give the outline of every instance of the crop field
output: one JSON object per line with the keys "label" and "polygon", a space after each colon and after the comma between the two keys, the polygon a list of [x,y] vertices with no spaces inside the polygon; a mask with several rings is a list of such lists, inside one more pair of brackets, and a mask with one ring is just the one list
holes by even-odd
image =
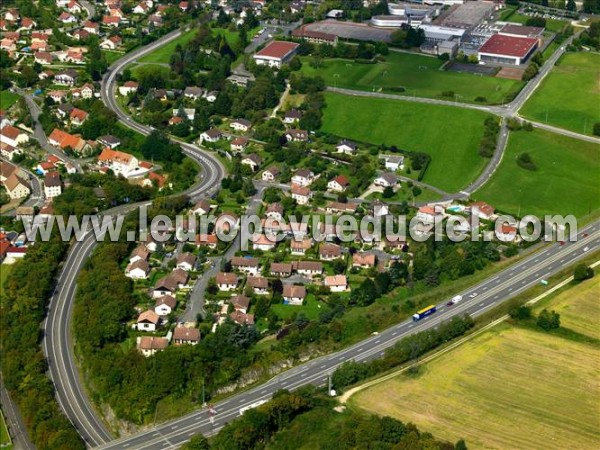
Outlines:
{"label": "crop field", "polygon": [[[385,61],[374,64],[362,64],[351,60],[333,59],[324,60],[321,67],[315,68],[310,65],[311,58],[303,58],[302,72],[312,76],[321,75],[328,86],[360,90],[377,91],[381,90],[395,94],[431,98],[448,99],[453,101],[457,99],[462,102],[473,103],[477,97],[486,98],[482,103],[504,103],[507,95],[518,92],[524,84],[521,80],[512,80],[487,76],[439,70],[443,62],[436,58],[423,55],[390,52]],[[455,94],[448,97],[441,96],[444,91],[451,91]],[[398,92],[396,88],[405,88],[405,92]]]}
{"label": "crop field", "polygon": [[[579,342],[543,332],[504,323],[476,337],[460,347],[420,367],[416,375],[404,374],[360,392],[350,402],[373,413],[392,416],[431,432],[437,437],[453,442],[464,437],[469,448],[504,449],[528,449],[551,448],[592,449],[596,447],[600,436],[600,412],[597,401],[600,393],[597,370],[600,363],[600,349],[597,345]],[[548,308],[564,311],[566,302],[579,309],[579,303],[589,304],[589,296],[571,289],[563,295],[553,298]],[[572,309],[573,317],[583,310]],[[570,326],[572,320],[565,320],[565,326]]]}
{"label": "crop field", "polygon": [[429,154],[433,158],[422,181],[449,192],[459,191],[473,181],[488,162],[478,154],[478,146],[483,133],[483,124],[487,114],[477,111],[444,106],[405,102],[400,100],[360,97],[349,97],[341,94],[325,93],[327,106],[324,111],[322,130],[350,139],[375,144],[395,145],[399,148],[410,151],[417,151]]}
{"label": "crop field", "polygon": [[[502,211],[523,216],[530,214],[541,216],[548,214],[574,215],[580,218],[600,208],[600,184],[597,179],[600,168],[600,153],[596,144],[575,139],[537,129],[531,132],[521,131],[511,133],[505,154],[499,168],[488,182],[474,194],[475,198],[486,201]],[[521,153],[528,153],[537,167],[535,172],[518,167],[516,159]]]}
{"label": "crop field", "polygon": [[522,116],[536,121],[546,123],[580,133],[592,134],[593,124],[600,121],[600,77],[598,69],[600,65],[600,53],[571,53],[564,55],[528,101],[520,112]]}

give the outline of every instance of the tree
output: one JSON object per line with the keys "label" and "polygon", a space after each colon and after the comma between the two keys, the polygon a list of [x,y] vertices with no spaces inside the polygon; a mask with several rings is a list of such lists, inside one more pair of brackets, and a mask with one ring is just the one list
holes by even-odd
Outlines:
{"label": "tree", "polygon": [[467,446],[464,440],[462,439],[460,439],[455,445],[455,450],[467,450]]}
{"label": "tree", "polygon": [[393,197],[394,195],[394,191],[392,187],[390,186],[386,186],[383,191],[382,196],[384,198],[388,199]]}
{"label": "tree", "polygon": [[528,307],[523,305],[513,309],[509,312],[510,317],[517,320],[526,320],[530,318],[531,318],[531,308]]}
{"label": "tree", "polygon": [[578,282],[584,281],[584,280],[592,278],[594,275],[594,270],[590,267],[582,263],[582,264],[577,265],[574,271],[574,280]]}
{"label": "tree", "polygon": [[546,308],[539,314],[536,324],[545,331],[549,331],[553,329],[556,329],[560,327],[560,315],[554,311],[549,312]]}
{"label": "tree", "polygon": [[600,1],[598,0],[584,0],[583,3],[583,12],[591,14],[596,14],[600,13]]}
{"label": "tree", "polygon": [[566,4],[566,9],[569,11],[576,11],[577,7],[575,1],[573,0],[568,0]]}
{"label": "tree", "polygon": [[600,122],[595,122],[593,128],[593,134],[597,136],[600,136]]}

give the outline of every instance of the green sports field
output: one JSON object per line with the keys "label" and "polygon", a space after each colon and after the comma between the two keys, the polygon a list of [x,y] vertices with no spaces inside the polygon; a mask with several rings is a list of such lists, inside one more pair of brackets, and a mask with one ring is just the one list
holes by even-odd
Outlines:
{"label": "green sports field", "polygon": [[[350,60],[328,59],[323,61],[322,67],[314,68],[309,64],[312,58],[303,58],[302,71],[309,75],[321,75],[329,86],[360,90],[377,91],[381,90],[402,95],[455,100],[456,98],[442,97],[442,91],[453,91],[461,102],[474,103],[476,97],[485,97],[488,103],[503,103],[507,95],[519,91],[523,85],[522,81],[439,70],[443,62],[434,57],[413,54],[390,52],[385,61],[374,64],[361,64]],[[399,87],[405,88],[405,93],[392,90]]]}
{"label": "green sports field", "polygon": [[483,133],[483,123],[487,115],[478,111],[445,106],[433,105],[378,98],[354,97],[339,94],[325,93],[327,107],[324,111],[322,130],[354,140],[376,144],[395,145],[403,150],[425,152],[433,158],[422,181],[449,192],[456,192],[465,187],[476,178],[485,166],[488,160],[478,155],[478,146]]}
{"label": "green sports field", "polygon": [[536,121],[546,123],[580,133],[592,134],[592,128],[595,122],[600,122],[600,87],[599,83],[600,53],[568,53],[561,58],[558,64],[541,84],[520,112],[522,116]]}
{"label": "green sports field", "polygon": [[[521,215],[572,214],[580,218],[600,208],[600,150],[595,144],[536,129],[531,132],[522,131],[510,133],[507,149],[500,166],[487,184],[474,194],[475,198],[486,201],[504,212]],[[517,165],[516,159],[518,155],[527,152],[537,167],[536,171],[525,170]]]}

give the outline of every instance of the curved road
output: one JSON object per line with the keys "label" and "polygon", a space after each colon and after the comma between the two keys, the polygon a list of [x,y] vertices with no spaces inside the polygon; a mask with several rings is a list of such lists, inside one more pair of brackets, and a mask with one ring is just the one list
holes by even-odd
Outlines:
{"label": "curved road", "polygon": [[[71,248],[50,301],[48,314],[44,324],[44,350],[49,362],[50,377],[55,385],[57,400],[88,446],[95,446],[111,441],[112,437],[104,424],[95,411],[86,393],[80,378],[74,354],[74,347],[70,333],[73,303],[76,286],[76,277],[96,243],[94,233],[88,233],[81,242],[76,242]],[[114,64],[102,82],[102,98],[105,104],[117,114],[120,121],[130,128],[144,135],[148,135],[152,131],[151,127],[143,126],[132,121],[119,108],[114,98],[116,87],[116,75],[132,60],[177,37],[182,32],[176,31],[151,44],[128,55]],[[185,154],[197,162],[202,168],[203,178],[184,193],[193,198],[212,194],[217,190],[225,171],[219,160],[195,146],[177,141],[182,147]],[[104,215],[114,216],[127,213],[141,204],[134,204],[117,207],[105,212]]]}

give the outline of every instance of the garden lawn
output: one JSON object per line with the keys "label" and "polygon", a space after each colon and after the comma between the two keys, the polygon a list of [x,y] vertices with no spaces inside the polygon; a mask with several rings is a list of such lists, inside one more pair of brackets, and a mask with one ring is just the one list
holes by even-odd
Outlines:
{"label": "garden lawn", "polygon": [[[443,97],[441,92],[452,91],[459,96],[459,101],[473,103],[477,97],[485,97],[489,103],[503,103],[507,95],[517,93],[524,85],[522,81],[439,70],[443,62],[437,58],[421,55],[404,53],[390,52],[385,61],[374,64],[361,64],[350,60],[334,59],[327,59],[322,62],[322,67],[314,68],[309,65],[311,58],[303,58],[302,72],[312,76],[321,75],[328,86],[360,90],[377,91],[381,90],[401,95],[455,100],[454,94],[450,97]],[[405,92],[394,91],[393,88],[403,87]]]}
{"label": "garden lawn", "polygon": [[329,309],[328,306],[318,301],[313,294],[308,294],[302,306],[298,306],[282,304],[276,304],[271,306],[271,310],[276,313],[278,317],[285,320],[292,317],[294,313],[303,314],[310,320],[317,320],[320,313]]}
{"label": "garden lawn", "polygon": [[177,38],[171,41],[167,44],[158,48],[152,52],[137,60],[142,63],[154,63],[169,64],[171,56],[178,44],[183,46],[193,39],[196,33],[196,29],[193,29],[184,33]]}
{"label": "garden lawn", "polygon": [[483,123],[487,115],[482,112],[446,106],[432,105],[380,98],[352,97],[339,94],[326,93],[326,107],[324,111],[322,130],[349,139],[376,144],[395,145],[402,150],[424,152],[431,156],[432,160],[427,170],[423,181],[449,192],[457,192],[473,181],[489,161],[478,154],[478,148],[483,132]]}
{"label": "garden lawn", "polygon": [[581,133],[592,134],[593,124],[600,121],[600,88],[599,81],[600,53],[568,53],[559,60],[559,65],[555,66],[524,106],[520,113],[524,117]]}
{"label": "garden lawn", "polygon": [[[529,214],[541,216],[547,214],[574,215],[581,218],[600,207],[600,148],[595,144],[536,129],[532,132],[520,131],[510,133],[507,148],[500,166],[485,186],[474,194],[475,198],[488,202],[501,211],[522,216]],[[537,167],[535,171],[526,170],[517,165],[516,158],[523,153],[528,153]]]}
{"label": "garden lawn", "polygon": [[15,93],[11,92],[7,90],[4,90],[0,91],[0,109],[5,110],[12,106],[19,99],[19,95]]}

